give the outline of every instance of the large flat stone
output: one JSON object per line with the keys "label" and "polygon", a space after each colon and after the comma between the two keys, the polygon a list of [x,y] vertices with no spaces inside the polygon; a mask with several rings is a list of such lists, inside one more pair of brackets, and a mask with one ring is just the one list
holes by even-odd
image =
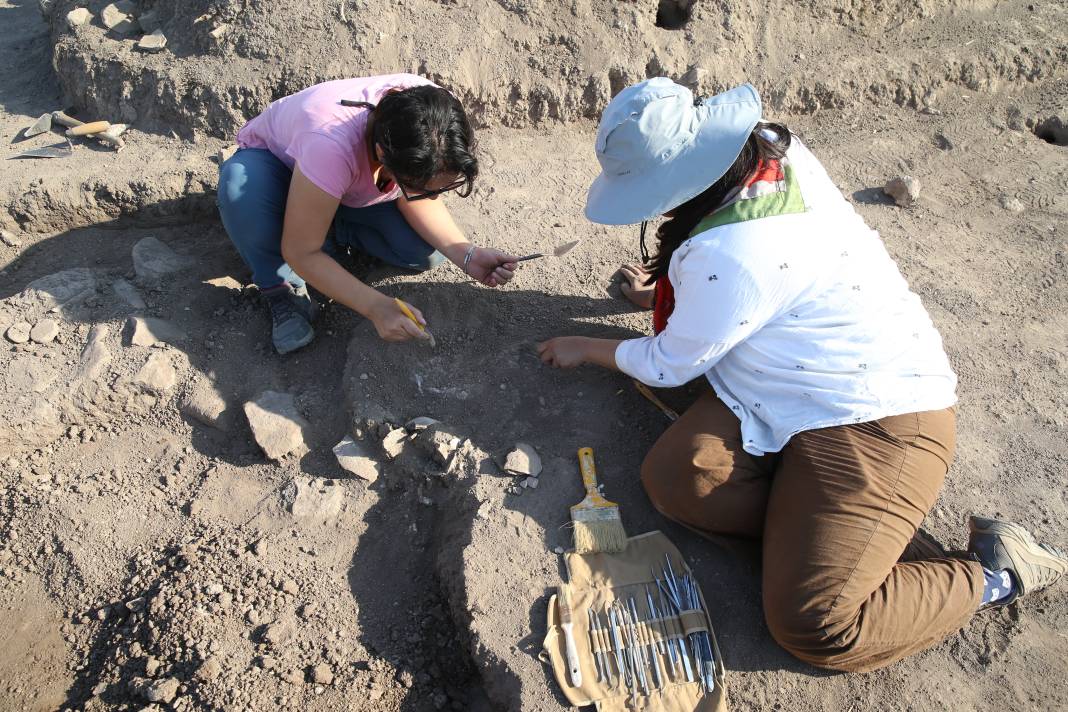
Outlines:
{"label": "large flat stone", "polygon": [[194,385],[184,396],[179,406],[182,413],[191,418],[211,427],[222,430],[227,429],[228,421],[224,415],[228,404],[215,387],[209,381],[201,380]]}
{"label": "large flat stone", "polygon": [[341,467],[347,471],[369,482],[373,482],[377,480],[380,474],[379,464],[370,450],[363,442],[356,440],[351,435],[346,437],[332,449]]}
{"label": "large flat stone", "polygon": [[338,516],[344,504],[345,496],[344,488],[332,480],[323,480],[300,476],[293,479],[288,494],[291,498],[287,504],[294,517],[323,523],[328,522]]}
{"label": "large flat stone", "polygon": [[180,328],[168,321],[152,317],[131,317],[127,320],[126,327],[131,345],[142,346],[150,346],[158,342],[162,342],[174,344],[186,339],[186,333]]}
{"label": "large flat stone", "polygon": [[255,439],[268,458],[278,460],[290,454],[302,454],[308,450],[304,440],[303,431],[309,424],[297,410],[294,397],[289,394],[269,390],[262,393],[252,401],[245,403],[244,410]]}
{"label": "large flat stone", "polygon": [[132,256],[135,273],[140,281],[151,283],[160,281],[173,274],[192,267],[195,261],[190,257],[179,254],[157,238],[153,236],[148,236],[138,241],[132,248]]}
{"label": "large flat stone", "polygon": [[146,390],[161,394],[165,393],[175,386],[176,378],[176,372],[169,356],[165,352],[157,351],[149,356],[145,363],[133,378],[134,383]]}

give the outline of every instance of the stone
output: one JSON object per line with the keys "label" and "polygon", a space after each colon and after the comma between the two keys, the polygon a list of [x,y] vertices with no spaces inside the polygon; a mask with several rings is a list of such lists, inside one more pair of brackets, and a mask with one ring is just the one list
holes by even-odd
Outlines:
{"label": "stone", "polygon": [[884,187],[884,193],[893,198],[896,204],[901,207],[907,207],[913,204],[919,197],[921,190],[921,185],[918,179],[908,176],[902,176],[890,180]]}
{"label": "stone", "polygon": [[1000,204],[1002,208],[1012,212],[1021,212],[1026,209],[1023,203],[1019,198],[1013,196],[1003,195],[1000,199]]}
{"label": "stone", "polygon": [[10,247],[16,248],[21,246],[22,242],[15,235],[8,231],[0,229],[0,242],[2,242]]}
{"label": "stone", "polygon": [[229,145],[219,150],[217,156],[217,161],[219,165],[221,165],[231,158],[237,151],[239,147],[236,145]]}
{"label": "stone", "polygon": [[137,346],[151,346],[158,342],[164,342],[174,344],[186,339],[188,335],[180,328],[166,320],[150,317],[129,317],[126,324],[130,344]]}
{"label": "stone", "polygon": [[289,394],[268,390],[260,394],[255,400],[245,403],[243,408],[256,441],[268,458],[278,460],[292,453],[302,454],[308,450],[304,440],[303,431],[309,424],[297,410],[294,397]]}
{"label": "stone", "polygon": [[299,592],[299,588],[295,581],[291,579],[287,579],[282,583],[281,590],[286,593],[292,595],[296,596]]}
{"label": "stone", "polygon": [[213,384],[205,380],[200,380],[185,393],[179,405],[180,412],[190,418],[210,427],[222,430],[227,430],[228,420],[224,417],[228,406]]}
{"label": "stone", "polygon": [[137,21],[134,16],[135,8],[134,3],[130,0],[119,0],[104,7],[101,13],[101,23],[109,30],[119,35],[128,35],[137,32],[139,28]]}
{"label": "stone", "polygon": [[18,297],[18,302],[27,308],[39,310],[43,312],[64,307],[73,306],[95,294],[97,281],[94,272],[88,268],[73,268],[43,276],[30,282],[25,291]]}
{"label": "stone", "polygon": [[309,669],[309,676],[313,683],[324,685],[331,685],[334,679],[334,675],[328,664],[321,663]]}
{"label": "stone", "polygon": [[398,421],[393,414],[377,403],[369,400],[362,400],[356,405],[353,419],[354,429],[363,431],[374,435],[379,438],[385,438],[388,433],[393,430]]}
{"label": "stone", "polygon": [[112,284],[112,288],[116,295],[134,309],[142,310],[148,307],[140,294],[132,284],[125,279],[119,278]]}
{"label": "stone", "polygon": [[90,330],[86,344],[81,353],[79,369],[79,376],[91,380],[97,379],[104,371],[111,359],[111,354],[107,346],[106,341],[108,334],[108,327],[104,324],[96,324]]}
{"label": "stone", "polygon": [[698,90],[708,75],[708,71],[702,67],[698,66],[693,66],[678,80],[680,84],[692,90]]}
{"label": "stone", "polygon": [[91,12],[86,8],[77,8],[67,13],[66,18],[68,27],[72,30],[89,22],[93,16]]}
{"label": "stone", "polygon": [[217,658],[212,657],[205,660],[196,671],[195,676],[198,680],[205,681],[210,681],[215,679],[221,674],[222,670],[221,664]]}
{"label": "stone", "polygon": [[275,622],[266,627],[263,637],[266,642],[273,645],[279,645],[283,644],[291,638],[293,633],[292,627],[280,622]]}
{"label": "stone", "polygon": [[148,236],[138,241],[132,248],[132,255],[135,272],[139,281],[150,283],[158,282],[175,273],[192,267],[195,263],[192,258],[179,254],[154,236]]}
{"label": "stone", "polygon": [[137,44],[137,48],[143,51],[153,53],[159,52],[166,48],[167,39],[162,30],[157,29],[151,33],[144,35]]}
{"label": "stone", "polygon": [[13,343],[18,344],[24,344],[30,340],[31,326],[25,322],[16,322],[7,329],[5,333],[6,338]]}
{"label": "stone", "polygon": [[144,696],[148,701],[153,702],[170,703],[176,696],[180,685],[179,681],[173,677],[169,677],[164,679],[152,682],[144,688]]}
{"label": "stone", "polygon": [[332,520],[339,514],[344,503],[345,496],[344,489],[332,481],[315,479],[299,476],[292,481],[289,494],[291,498],[288,507],[293,516],[300,519],[307,519],[323,522]]}
{"label": "stone", "polygon": [[332,449],[340,466],[347,471],[369,482],[375,482],[380,474],[379,464],[372,456],[363,443],[356,440],[351,436],[347,436]]}
{"label": "stone", "polygon": [[293,685],[299,685],[303,683],[305,678],[304,674],[298,669],[291,669],[282,675],[281,679],[286,682]]}
{"label": "stone", "polygon": [[160,666],[160,662],[157,658],[149,656],[146,660],[145,668],[146,670],[146,675],[154,678],[159,671]]}
{"label": "stone", "polygon": [[167,353],[157,351],[151,354],[138,372],[134,376],[133,383],[148,391],[159,394],[165,393],[175,386],[176,378],[176,373]]}
{"label": "stone", "polygon": [[395,428],[390,430],[382,440],[382,448],[386,455],[390,459],[394,459],[401,454],[408,436],[407,431],[402,428]]}
{"label": "stone", "polygon": [[521,486],[525,488],[532,489],[536,489],[539,484],[539,479],[536,477],[527,477],[522,481]]}
{"label": "stone", "polygon": [[52,126],[52,118],[51,114],[47,113],[41,115],[34,123],[24,131],[23,138],[28,138],[42,134],[51,130]]}
{"label": "stone", "polygon": [[442,424],[438,423],[417,431],[413,439],[415,446],[435,462],[447,468],[453,455],[464,439],[459,435],[450,431]]}
{"label": "stone", "polygon": [[55,340],[59,332],[59,325],[55,320],[46,318],[38,321],[30,331],[29,335],[30,339],[39,344],[48,344]]}
{"label": "stone", "polygon": [[228,276],[221,277],[205,280],[203,283],[215,288],[235,291],[240,292],[243,290],[243,285],[232,277]]}
{"label": "stone", "polygon": [[503,467],[506,472],[516,475],[524,475],[536,478],[542,471],[542,463],[539,455],[531,445],[517,441],[515,448],[507,454]]}

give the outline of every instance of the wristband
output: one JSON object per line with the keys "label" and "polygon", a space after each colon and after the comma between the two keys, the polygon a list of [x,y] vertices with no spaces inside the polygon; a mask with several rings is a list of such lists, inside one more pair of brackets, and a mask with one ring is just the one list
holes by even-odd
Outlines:
{"label": "wristband", "polygon": [[463,270],[465,274],[469,276],[469,264],[474,252],[478,247],[472,244],[465,254],[463,261]]}

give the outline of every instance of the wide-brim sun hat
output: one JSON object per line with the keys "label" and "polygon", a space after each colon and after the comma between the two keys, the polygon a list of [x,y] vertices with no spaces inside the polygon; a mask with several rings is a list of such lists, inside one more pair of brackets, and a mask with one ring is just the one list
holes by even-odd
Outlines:
{"label": "wide-brim sun hat", "polygon": [[585,214],[593,222],[614,225],[634,224],[655,218],[692,199],[714,184],[733,164],[761,117],[762,108],[759,94],[751,84],[744,84],[695,104],[692,91],[664,77],[656,77],[626,88],[613,98],[603,112],[596,139],[596,154],[602,170],[588,191]]}

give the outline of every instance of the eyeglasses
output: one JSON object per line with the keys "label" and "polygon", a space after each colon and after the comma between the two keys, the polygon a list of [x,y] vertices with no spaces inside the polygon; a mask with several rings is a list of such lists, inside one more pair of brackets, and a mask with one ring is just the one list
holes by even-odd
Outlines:
{"label": "eyeglasses", "polygon": [[408,189],[402,184],[398,184],[404,196],[409,202],[419,200],[431,198],[440,195],[444,193],[453,191],[463,187],[467,183],[467,179],[460,179],[448,185],[439,189],[426,191],[419,193],[409,193]]}

